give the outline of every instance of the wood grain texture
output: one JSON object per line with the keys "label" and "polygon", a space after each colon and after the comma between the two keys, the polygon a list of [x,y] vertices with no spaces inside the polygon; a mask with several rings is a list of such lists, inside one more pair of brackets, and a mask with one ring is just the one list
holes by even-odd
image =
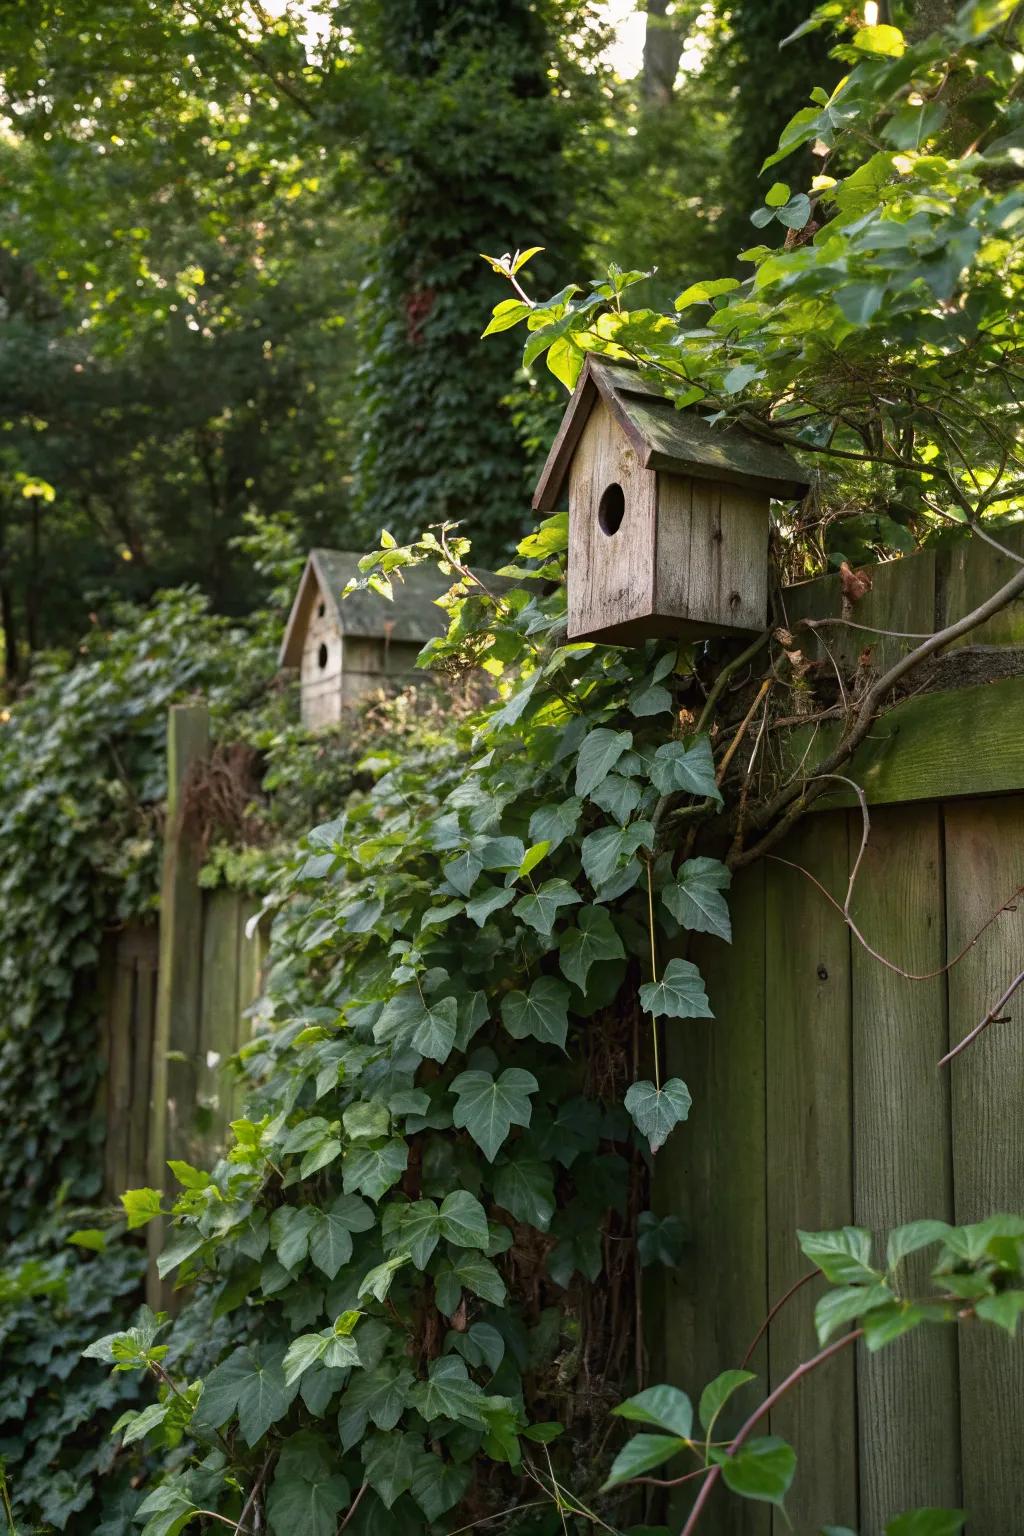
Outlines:
{"label": "wood grain texture", "polygon": [[[782,593],[783,610],[791,628],[803,619],[849,619],[859,625],[923,635],[934,633],[936,613],[936,557],[932,550],[869,567],[872,578],[872,590],[844,612],[841,576],[835,574],[786,587]],[[831,659],[844,674],[854,670],[865,651],[869,652],[866,663],[876,675],[885,671],[919,642],[914,639],[901,639],[839,624],[830,624],[818,630],[796,629],[798,647],[810,658],[827,662]]]}
{"label": "wood grain texture", "polygon": [[[183,817],[183,792],[192,766],[209,755],[209,713],[204,705],[172,706],[168,719],[168,792],[161,894],[160,948],[149,1121],[148,1181],[152,1188],[163,1189],[168,1182],[167,1159],[188,1156],[192,1113],[196,1090],[202,946],[202,895],[197,882],[202,859],[199,844]],[[150,1305],[160,1305],[167,1297],[151,1265],[146,1288]],[[148,1228],[149,1252],[153,1260],[163,1244],[162,1221],[153,1221]]]}
{"label": "wood grain texture", "polygon": [[[765,866],[743,871],[729,897],[736,943],[697,935],[689,953],[704,975],[715,1020],[677,1021],[667,1032],[668,1072],[686,1080],[694,1101],[688,1121],[668,1142],[656,1160],[655,1198],[663,1212],[678,1207],[679,1189],[686,1187],[687,1248],[681,1266],[669,1279],[665,1334],[667,1379],[687,1390],[696,1405],[703,1386],[725,1369],[739,1366],[768,1310],[765,1206],[764,901]],[[739,1500],[720,1487],[708,1505],[707,1524],[719,1536],[768,1536],[771,1518],[767,1506]],[[767,1345],[764,1341],[749,1365],[761,1378],[739,1393],[718,1424],[722,1432],[734,1431],[767,1388]],[[679,1490],[671,1505],[669,1526],[678,1530],[692,1501],[689,1491]]]}
{"label": "wood grain texture", "polygon": [[[578,443],[570,470],[568,633],[570,639],[594,638],[623,631],[652,612],[656,494],[656,474],[641,467],[636,452],[602,402],[596,404]],[[604,533],[598,520],[601,495],[614,483],[622,487],[626,508],[617,532]]]}
{"label": "wood grain texture", "polygon": [[[923,694],[898,705],[878,718],[869,736],[842,771],[863,789],[871,806],[1003,793],[1024,786],[1024,678],[1007,678],[1000,681],[951,691]],[[838,742],[838,726],[830,723],[818,728],[800,727],[783,734],[780,746],[784,778],[801,763],[807,778]],[[812,804],[813,812],[856,803],[854,792],[839,787]]]}
{"label": "wood grain texture", "polygon": [[[974,1222],[998,1211],[1024,1211],[1024,1146],[1022,1026],[1024,1003],[1019,994],[1007,1010],[1012,1022],[992,1026],[950,1068],[953,1116],[953,1171],[957,1222]],[[959,1348],[964,1507],[969,1511],[971,1536],[1013,1536],[1020,1531],[1021,1446],[1024,1442],[1024,1354],[994,1329],[976,1326],[960,1330]],[[1024,795],[944,807],[948,949],[955,954],[1024,879]],[[950,1043],[955,1043],[979,1022],[1024,964],[1024,903],[1016,911],[1003,913],[948,976]]]}
{"label": "wood grain texture", "polygon": [[[947,1048],[946,986],[943,974],[924,982],[910,982],[882,966],[856,941],[852,947],[853,1005],[854,1207],[855,1222],[874,1231],[878,1265],[883,1265],[886,1235],[896,1226],[920,1218],[954,1219],[948,1082],[934,1067]],[[897,1512],[917,1506],[959,1507],[959,1430],[956,1340],[951,1330],[921,1329],[876,1355],[862,1351],[857,1364],[862,1529],[877,1532]],[[946,957],[941,811],[937,805],[881,813],[872,819],[870,840],[855,889],[852,913],[867,941],[906,970],[918,973],[941,969]],[[925,1295],[933,1252],[911,1260],[900,1272],[902,1295]],[[863,824],[859,812],[850,815],[850,848],[858,847]]]}
{"label": "wood grain texture", "polygon": [[767,616],[767,569],[768,505],[766,497],[739,488],[662,473],[658,474],[654,612],[659,618],[679,620],[675,630],[681,635],[763,630]]}
{"label": "wood grain texture", "polygon": [[[964,541],[943,552],[939,578],[940,607],[938,627],[944,627],[960,619],[982,603],[1008,581],[1021,568],[1019,563],[976,538]],[[1005,608],[986,623],[954,643],[958,645],[995,645],[1024,644],[1024,600],[1018,600]],[[1024,526],[1000,530],[994,535],[1002,545],[1019,556],[1024,554]]]}
{"label": "wood grain texture", "polygon": [[[799,1250],[797,1230],[834,1229],[852,1221],[851,1110],[851,962],[848,929],[806,879],[790,868],[771,862],[766,873],[766,1026],[768,1291],[774,1302],[812,1268]],[[795,1445],[800,1463],[786,1508],[798,1531],[817,1532],[822,1524],[858,1525],[857,1430],[854,1359],[848,1353],[832,1361],[783,1400],[771,1418],[771,1430]],[[845,893],[849,864],[846,814],[834,813],[799,825],[780,851],[808,870],[833,893]],[[772,1388],[818,1349],[812,1315],[819,1287],[810,1284],[781,1311],[770,1329],[769,1357]],[[772,1527],[777,1536],[788,1530],[785,1520],[776,1515]]]}
{"label": "wood grain texture", "polygon": [[132,1043],[135,979],[134,960],[122,934],[110,939],[111,954],[106,991],[106,1106],[105,1187],[108,1198],[115,1200],[130,1186],[129,1123],[132,1101]]}
{"label": "wood grain texture", "polygon": [[242,899],[233,890],[216,890],[205,894],[204,909],[199,1057],[197,1084],[197,1153],[204,1164],[219,1156],[226,1142],[231,1109],[231,1075],[228,1064],[236,1049],[239,1011],[239,910]]}

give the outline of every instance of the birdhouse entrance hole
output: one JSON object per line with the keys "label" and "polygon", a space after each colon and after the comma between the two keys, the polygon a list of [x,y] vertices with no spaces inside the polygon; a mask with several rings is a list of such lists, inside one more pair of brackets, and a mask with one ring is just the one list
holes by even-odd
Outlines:
{"label": "birdhouse entrance hole", "polygon": [[608,536],[614,535],[620,527],[625,513],[625,498],[622,486],[617,483],[611,483],[604,491],[600,499],[598,510],[598,522],[601,529]]}
{"label": "birdhouse entrance hole", "polygon": [[321,643],[319,647],[317,656],[318,662],[318,666],[321,670],[327,667],[328,655],[328,648],[325,643]]}

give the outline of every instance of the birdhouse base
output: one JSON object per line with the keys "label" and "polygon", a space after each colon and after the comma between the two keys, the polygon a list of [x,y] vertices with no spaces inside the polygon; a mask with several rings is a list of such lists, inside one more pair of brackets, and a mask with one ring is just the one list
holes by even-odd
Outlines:
{"label": "birdhouse base", "polygon": [[701,642],[716,638],[753,638],[759,631],[755,628],[732,627],[725,629],[721,624],[705,623],[667,616],[651,614],[593,628],[568,626],[567,637],[569,642],[590,642],[632,647],[639,646],[649,639],[675,639],[682,642]]}

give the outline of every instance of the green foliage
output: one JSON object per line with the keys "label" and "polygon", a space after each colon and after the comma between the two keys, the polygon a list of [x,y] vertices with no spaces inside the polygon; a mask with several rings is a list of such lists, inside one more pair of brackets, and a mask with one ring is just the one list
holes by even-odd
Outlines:
{"label": "green foliage", "polygon": [[[413,1530],[427,1530],[473,1486],[484,1507],[501,1509],[508,1483],[555,1434],[575,1372],[562,1359],[582,1297],[603,1274],[605,1232],[618,1234],[614,1263],[630,1262],[645,1162],[689,1107],[682,1082],[630,1086],[621,1067],[596,1086],[588,1062],[612,1032],[629,1038],[651,952],[650,912],[663,913],[662,938],[707,921],[700,902],[672,917],[660,896],[677,879],[670,857],[656,860],[651,815],[662,787],[681,801],[704,800],[715,781],[705,741],[675,741],[674,657],[653,644],[634,654],[563,645],[564,589],[536,586],[566,546],[565,518],[553,518],[519,547],[520,586],[494,601],[465,574],[466,543],[447,530],[405,547],[388,538],[363,564],[365,581],[391,579],[413,560],[440,558],[454,577],[449,635],[426,646],[422,661],[464,667],[487,658],[499,695],[475,716],[375,761],[373,787],[350,796],[341,815],[315,829],[280,874],[268,998],[273,1023],[241,1052],[253,1096],[228,1152],[209,1177],[181,1165],[171,1242],[160,1265],[252,1329],[206,1373],[190,1427],[196,1454],[153,1519],[209,1508],[236,1521],[253,1478],[269,1462],[268,1511],[308,1505],[315,1523],[335,1518],[366,1482],[357,1518],[371,1531],[387,1510]],[[710,1015],[696,966],[674,955],[653,984],[652,1011],[667,1018]],[[331,1446],[336,1415],[343,1455],[291,1467],[287,1448],[312,1427]],[[127,1433],[167,1438],[167,1396]],[[644,1219],[650,1259],[671,1255],[678,1236]],[[156,1212],[148,1192],[125,1196],[133,1221]],[[229,1453],[216,1489],[204,1482],[209,1455]],[[697,871],[719,901],[726,883],[705,860]],[[658,688],[671,707],[651,712],[644,702]],[[636,1109],[635,1094],[649,1090],[658,1104]]]}
{"label": "green foliage", "polygon": [[107,927],[154,909],[159,875],[158,807],[164,795],[166,712],[170,704],[195,690],[227,688],[229,643],[223,624],[209,617],[199,596],[188,591],[166,595],[146,613],[122,614],[119,628],[95,632],[83,643],[76,666],[68,669],[57,660],[37,669],[32,689],[7,712],[0,728],[0,990],[4,998],[0,1039],[0,1228],[16,1233],[63,1183],[75,1200],[92,1199],[99,1193],[98,1152],[103,1130],[94,1117],[98,1066],[95,1046],[97,1023],[95,981],[102,936]]}
{"label": "green foliage", "polygon": [[819,171],[805,193],[778,182],[754,222],[786,236],[782,244],[758,244],[742,254],[754,273],[739,285],[722,279],[692,284],[679,296],[677,318],[626,305],[640,274],[615,271],[586,291],[572,285],[528,308],[525,361],[547,354],[548,368],[572,386],[589,350],[637,361],[683,407],[723,412],[796,449],[823,472],[819,495],[839,512],[821,521],[815,508],[777,516],[793,575],[806,574],[819,563],[912,549],[948,530],[1015,517],[1021,470],[1017,381],[1021,348],[1019,291],[1022,200],[1019,183],[1018,25],[1013,6],[992,11],[973,0],[945,30],[908,44],[895,28],[862,29],[832,51],[849,71],[832,93],[818,86],[784,129],[772,163],[788,160],[806,144],[819,146]]}
{"label": "green foliage", "polygon": [[23,1522],[45,1521],[49,1529],[109,1530],[103,1520],[121,1506],[132,1471],[131,1458],[117,1458],[109,1434],[120,1410],[138,1400],[138,1384],[132,1376],[120,1375],[108,1379],[95,1361],[82,1357],[85,1346],[112,1317],[127,1315],[141,1282],[145,1258],[139,1248],[122,1240],[116,1228],[93,1228],[88,1243],[75,1242],[76,1223],[90,1219],[91,1212],[58,1210],[5,1248],[0,1276],[0,1356],[4,1365],[0,1387],[0,1466],[6,1463],[12,1516]]}

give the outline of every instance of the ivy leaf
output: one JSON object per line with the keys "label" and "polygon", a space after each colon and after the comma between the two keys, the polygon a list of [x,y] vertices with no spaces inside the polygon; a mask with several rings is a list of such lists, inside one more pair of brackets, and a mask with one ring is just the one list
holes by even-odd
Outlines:
{"label": "ivy leaf", "polygon": [[346,1194],[357,1192],[376,1202],[394,1184],[405,1170],[408,1162],[408,1144],[402,1139],[394,1138],[377,1147],[352,1147],[345,1155],[343,1161],[343,1187]]}
{"label": "ivy leaf", "polygon": [[647,1138],[653,1155],[663,1145],[674,1127],[687,1119],[692,1100],[688,1089],[681,1079],[672,1078],[659,1089],[651,1082],[642,1081],[632,1084],[625,1096],[625,1106],[641,1134]]}
{"label": "ivy leaf", "polygon": [[332,1280],[352,1255],[352,1234],[369,1230],[374,1224],[375,1219],[371,1208],[355,1195],[340,1195],[327,1212],[318,1211],[309,1236],[309,1254],[312,1262]]}
{"label": "ivy leaf", "polygon": [[551,879],[543,883],[536,892],[523,897],[515,905],[512,911],[544,937],[550,936],[555,920],[563,907],[580,903],[581,898],[568,881],[561,879]]}
{"label": "ivy leaf", "polygon": [[890,1234],[888,1242],[886,1263],[888,1272],[894,1270],[904,1258],[937,1241],[944,1241],[950,1232],[948,1223],[932,1220],[919,1220],[894,1229]]}
{"label": "ivy leaf", "polygon": [[641,847],[652,848],[654,839],[654,827],[649,821],[639,821],[624,827],[603,827],[588,835],[581,844],[581,855],[584,871],[592,886],[598,891],[611,880],[621,864]]}
{"label": "ivy leaf", "polygon": [[198,1509],[179,1480],[172,1478],[158,1487],[139,1506],[135,1513],[136,1520],[145,1518],[147,1522],[141,1536],[178,1536],[197,1513]]}
{"label": "ivy leaf", "polygon": [[[350,1487],[344,1476],[331,1470],[329,1459],[313,1465],[308,1458],[305,1465],[290,1464],[283,1453],[267,1498],[267,1515],[275,1536],[294,1536],[299,1531],[305,1536],[335,1536],[340,1512],[349,1506],[351,1497]],[[286,1442],[286,1452],[291,1442]]]}
{"label": "ivy leaf", "polygon": [[641,1006],[654,1017],[695,1018],[713,1018],[699,969],[692,963],[674,957],[668,963],[659,981],[644,984],[639,990]]}
{"label": "ivy leaf", "polygon": [[138,1188],[121,1193],[120,1199],[127,1217],[127,1226],[129,1230],[137,1229],[161,1214],[162,1206],[162,1194],[153,1188]]}
{"label": "ivy leaf", "polygon": [[362,1444],[362,1455],[366,1480],[389,1511],[400,1496],[411,1488],[416,1468],[416,1461],[423,1448],[422,1436],[394,1432],[372,1434]]}
{"label": "ivy leaf", "polygon": [[503,908],[514,901],[517,893],[514,886],[510,887],[494,887],[467,902],[465,907],[466,915],[480,927],[484,926],[487,920],[494,912]]}
{"label": "ivy leaf", "polygon": [[409,1392],[414,1380],[412,1370],[396,1369],[389,1365],[383,1365],[356,1377],[341,1397],[338,1418],[339,1433],[343,1449],[348,1451],[362,1439],[369,1421],[381,1430],[390,1431],[396,1427],[409,1400]]}
{"label": "ivy leaf", "polygon": [[508,1135],[512,1125],[528,1126],[532,1115],[530,1096],[538,1090],[538,1081],[530,1072],[516,1068],[506,1068],[496,1080],[491,1073],[478,1070],[461,1073],[451,1084],[451,1090],[458,1096],[453,1118],[456,1126],[467,1130],[491,1163]]}
{"label": "ivy leaf", "polygon": [[471,850],[467,850],[442,867],[443,873],[449,884],[465,898],[470,896],[475,882],[483,870],[483,861],[477,853]]}
{"label": "ivy leaf", "polygon": [[796,1456],[791,1446],[775,1435],[747,1441],[734,1455],[712,1449],[710,1456],[722,1466],[723,1478],[730,1490],[748,1499],[772,1503],[780,1507],[793,1479],[796,1463]]}
{"label": "ivy leaf", "polygon": [[626,778],[616,773],[611,773],[593,793],[591,798],[594,803],[614,817],[622,826],[640,803],[642,793],[639,785],[634,779]]}
{"label": "ivy leaf", "polygon": [[541,806],[531,816],[529,827],[530,838],[535,842],[548,841],[552,852],[574,833],[581,814],[582,802],[578,797],[573,796],[559,803]]}
{"label": "ivy leaf", "polygon": [[569,990],[564,984],[551,977],[541,976],[532,985],[529,992],[515,991],[506,995],[501,1004],[502,1021],[506,1030],[515,1039],[535,1038],[542,1043],[555,1045],[564,1050],[567,1036]]}
{"label": "ivy leaf", "polygon": [[528,1224],[543,1232],[547,1232],[555,1211],[554,1184],[550,1165],[538,1159],[521,1158],[506,1160],[496,1168],[493,1191],[495,1200],[518,1221]]}
{"label": "ivy leaf", "polygon": [[711,933],[731,943],[731,926],[727,902],[721,893],[731,885],[731,873],[721,861],[705,857],[687,860],[679,870],[675,883],[666,886],[661,893],[662,901],[681,926],[691,931]]}
{"label": "ivy leaf", "polygon": [[293,1270],[307,1255],[310,1235],[319,1214],[313,1206],[283,1206],[274,1211],[270,1221],[271,1243],[282,1266],[288,1270]]}
{"label": "ivy leaf", "polygon": [[894,1300],[893,1293],[886,1284],[880,1282],[873,1285],[855,1285],[837,1288],[829,1291],[819,1299],[815,1307],[815,1325],[819,1343],[823,1346],[837,1329],[877,1307],[884,1306]]}
{"label": "ivy leaf", "polygon": [[442,1417],[471,1426],[482,1426],[486,1422],[480,1409],[480,1405],[485,1396],[482,1389],[469,1378],[465,1363],[459,1356],[447,1355],[431,1363],[427,1381],[415,1384],[410,1393],[410,1402],[428,1423]]}
{"label": "ivy leaf", "polygon": [[1024,1290],[1013,1289],[980,1299],[976,1304],[975,1309],[977,1316],[1002,1328],[1013,1338],[1020,1319],[1024,1312]]}
{"label": "ivy leaf", "polygon": [[483,1206],[471,1193],[465,1190],[457,1190],[446,1196],[441,1205],[438,1219],[441,1235],[448,1241],[462,1248],[487,1249],[490,1240],[487,1219]]}
{"label": "ivy leaf", "polygon": [[468,1252],[456,1255],[439,1270],[435,1278],[435,1290],[439,1309],[450,1318],[458,1308],[463,1287],[497,1306],[502,1306],[506,1298],[506,1289],[499,1272],[490,1260],[476,1253]]}
{"label": "ivy leaf", "polygon": [[678,1436],[661,1434],[654,1435],[638,1434],[631,1438],[621,1449],[613,1462],[610,1474],[601,1491],[605,1492],[660,1465],[687,1448],[687,1440]]}
{"label": "ivy leaf", "polygon": [[473,1473],[470,1465],[459,1466],[443,1461],[441,1457],[431,1452],[425,1452],[417,1461],[411,1491],[412,1495],[430,1522],[434,1522],[451,1509],[463,1498],[471,1482]]}
{"label": "ivy leaf", "polygon": [[606,909],[598,906],[584,906],[577,916],[577,926],[562,934],[559,941],[559,953],[560,965],[564,975],[585,993],[587,976],[592,965],[601,960],[624,958],[625,952],[620,938]]}
{"label": "ivy leaf", "polygon": [[632,747],[633,737],[630,731],[617,732],[599,726],[584,738],[578,753],[576,769],[575,790],[577,796],[584,797],[590,794],[603,780],[625,752]]}
{"label": "ivy leaf", "polygon": [[298,1390],[297,1383],[287,1384],[283,1368],[283,1351],[265,1345],[239,1349],[213,1371],[207,1379],[195,1420],[218,1429],[236,1412],[245,1442],[252,1448],[287,1411]]}
{"label": "ivy leaf", "polygon": [[665,795],[676,792],[684,792],[721,802],[721,796],[715,780],[715,767],[709,739],[702,735],[689,747],[677,741],[667,743],[658,748],[651,763],[650,776],[659,793]]}
{"label": "ivy leaf", "polygon": [[659,684],[640,687],[630,696],[628,708],[636,718],[645,718],[673,710],[673,699],[669,690]]}
{"label": "ivy leaf", "polygon": [[679,1216],[668,1216],[659,1219],[653,1211],[640,1212],[637,1224],[637,1251],[643,1268],[657,1262],[669,1268],[675,1268],[681,1263],[684,1250],[684,1226]]}
{"label": "ivy leaf", "polygon": [[458,1005],[455,998],[445,998],[431,1004],[424,1002],[421,1017],[412,1034],[411,1042],[414,1048],[421,1055],[442,1064],[448,1059],[455,1041]]}
{"label": "ivy leaf", "polygon": [[411,1256],[410,1252],[403,1252],[388,1259],[366,1273],[360,1283],[357,1294],[360,1299],[368,1295],[382,1303],[386,1300],[392,1284],[399,1270],[410,1262]]}
{"label": "ivy leaf", "polygon": [[[433,1200],[426,1199],[407,1204],[403,1203],[388,1206],[383,1223],[384,1248],[402,1250],[412,1261],[417,1269],[424,1271],[441,1237],[437,1206]],[[361,1295],[371,1276],[367,1276],[359,1289]],[[378,1295],[377,1300],[385,1299]]]}

